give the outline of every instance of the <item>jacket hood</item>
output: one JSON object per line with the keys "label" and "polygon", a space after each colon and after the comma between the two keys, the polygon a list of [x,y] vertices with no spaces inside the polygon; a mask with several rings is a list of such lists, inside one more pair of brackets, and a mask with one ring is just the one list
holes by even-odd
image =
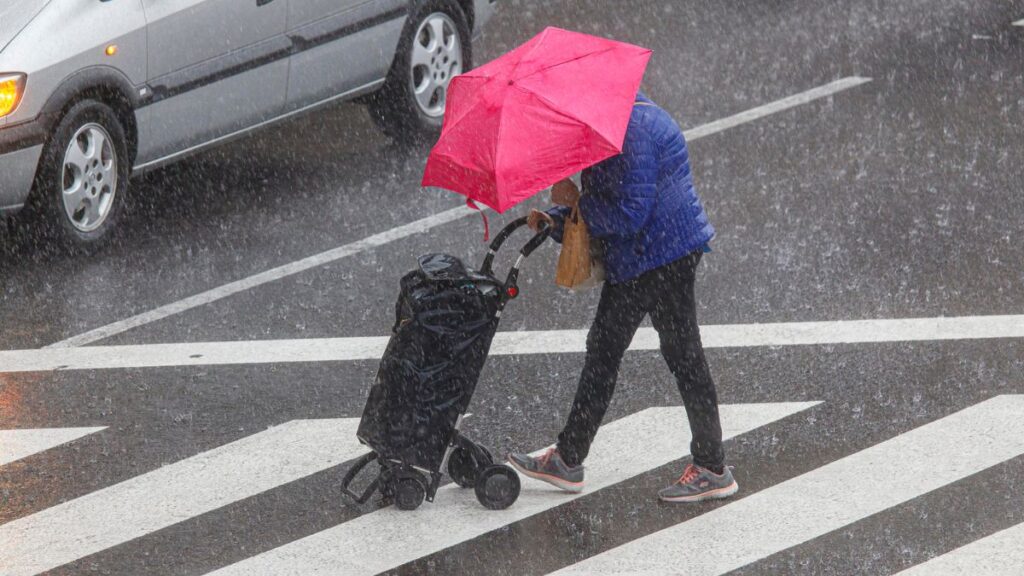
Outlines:
{"label": "jacket hood", "polygon": [[51,0],[0,0],[0,52],[4,51],[9,44],[39,13]]}

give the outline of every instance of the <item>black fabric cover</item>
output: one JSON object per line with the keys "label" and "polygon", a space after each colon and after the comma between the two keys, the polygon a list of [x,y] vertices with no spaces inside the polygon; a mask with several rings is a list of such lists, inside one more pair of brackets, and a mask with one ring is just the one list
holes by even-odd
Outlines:
{"label": "black fabric cover", "polygon": [[419,267],[402,278],[393,333],[383,357],[366,405],[357,434],[360,440],[384,457],[436,472],[440,467],[446,446],[453,434],[458,417],[466,411],[495,333],[500,292],[498,280],[468,270],[457,257],[441,254],[430,254],[419,258]]}

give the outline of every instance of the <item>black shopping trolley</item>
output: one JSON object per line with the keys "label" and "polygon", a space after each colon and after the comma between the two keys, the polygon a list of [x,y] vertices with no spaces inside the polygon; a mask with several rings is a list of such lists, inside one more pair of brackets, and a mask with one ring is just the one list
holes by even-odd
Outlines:
{"label": "black shopping trolley", "polygon": [[[494,257],[504,242],[528,221],[525,217],[511,222],[494,239],[479,271],[468,270],[458,258],[444,254],[421,255],[418,268],[402,277],[393,330],[365,407],[357,433],[358,440],[373,450],[356,461],[342,480],[343,491],[361,504],[377,492],[403,510],[415,510],[424,500],[433,501],[445,468],[458,487],[474,488],[478,501],[489,509],[505,509],[516,501],[521,486],[516,471],[495,461],[490,451],[459,433],[505,305],[519,295],[518,278],[521,263],[549,237],[549,229],[540,231],[524,246],[504,281],[495,278],[492,268]],[[362,470],[375,459],[379,464],[377,477],[359,495],[349,487]]]}

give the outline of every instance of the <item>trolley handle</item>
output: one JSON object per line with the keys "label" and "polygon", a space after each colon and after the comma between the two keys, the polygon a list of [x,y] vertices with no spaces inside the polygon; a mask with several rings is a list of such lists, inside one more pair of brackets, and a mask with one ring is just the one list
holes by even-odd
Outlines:
{"label": "trolley handle", "polygon": [[[508,238],[517,230],[527,225],[528,218],[524,216],[514,220],[504,227],[496,236],[490,245],[488,253],[485,258],[480,271],[485,274],[493,275],[493,262],[495,255]],[[544,221],[541,229],[521,251],[522,257],[529,257],[531,253],[547,239],[550,234],[550,226]]]}
{"label": "trolley handle", "polygon": [[520,255],[516,260],[509,272],[504,283],[504,289],[501,302],[499,309],[503,309],[505,304],[510,300],[515,298],[519,295],[518,278],[521,266],[525,259],[529,257],[531,253],[547,240],[551,232],[551,227],[546,225],[520,250]]}
{"label": "trolley handle", "polygon": [[541,230],[522,248],[521,255],[524,259],[529,257],[533,252],[549,238],[551,231],[551,226],[544,222],[542,222]]}
{"label": "trolley handle", "polygon": [[497,252],[507,239],[518,229],[526,225],[528,221],[527,217],[522,217],[514,220],[507,225],[498,233],[490,244],[488,253],[485,258],[480,271],[485,274],[493,274],[493,261]]}

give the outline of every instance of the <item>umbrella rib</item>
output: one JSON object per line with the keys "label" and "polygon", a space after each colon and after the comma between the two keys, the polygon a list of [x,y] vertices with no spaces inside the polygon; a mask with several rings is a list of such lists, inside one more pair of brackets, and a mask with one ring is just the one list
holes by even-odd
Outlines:
{"label": "umbrella rib", "polygon": [[555,63],[540,69],[534,71],[524,76],[518,78],[514,78],[514,74],[515,70],[513,70],[513,81],[517,81],[525,79],[537,74],[550,70],[554,68],[569,64],[576,61],[593,56],[597,56],[612,51],[616,47],[607,47],[603,49],[595,52],[590,52],[561,62]]}
{"label": "umbrella rib", "polygon": [[487,172],[461,163],[459,158],[453,156],[445,152],[436,150],[431,153],[433,156],[447,160],[452,164],[465,171],[487,176]]}
{"label": "umbrella rib", "polygon": [[530,48],[529,52],[521,56],[515,63],[511,72],[509,73],[508,78],[513,82],[516,80],[515,75],[523,60],[534,53],[541,45],[549,33],[554,28],[549,27],[544,29],[534,45]]}
{"label": "umbrella rib", "polygon": [[[458,118],[451,118],[452,122],[450,126],[446,126],[446,131],[450,131],[460,124],[462,120],[469,116],[478,107],[485,102],[482,98],[476,97],[473,105],[462,113]],[[486,84],[491,80],[489,78],[483,83]]]}
{"label": "umbrella rib", "polygon": [[[496,190],[499,186],[501,181],[499,152],[502,139],[505,115],[503,104],[498,120],[497,137],[495,140],[492,155],[494,163],[494,179]],[[498,204],[499,212],[502,212],[500,195],[495,197]],[[509,99],[506,93],[505,100]]]}
{"label": "umbrella rib", "polygon": [[445,127],[445,131],[450,133],[453,130],[465,119],[470,116],[473,111],[484,102],[482,99],[477,99],[477,101],[465,112],[458,118],[454,119],[450,126]]}

